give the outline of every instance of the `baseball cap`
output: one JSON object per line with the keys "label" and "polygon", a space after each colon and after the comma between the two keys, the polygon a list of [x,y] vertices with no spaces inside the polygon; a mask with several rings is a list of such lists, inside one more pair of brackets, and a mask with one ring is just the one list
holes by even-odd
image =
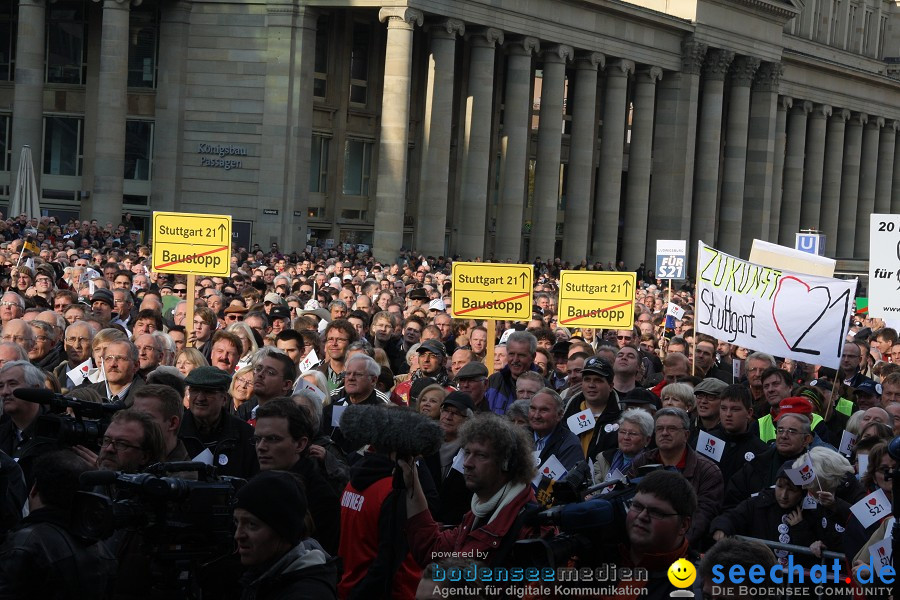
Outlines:
{"label": "baseball cap", "polygon": [[470,411],[474,412],[474,404],[470,395],[464,392],[458,391],[454,391],[447,395],[442,403],[442,406],[448,404],[457,408],[463,411]]}
{"label": "baseball cap", "polygon": [[439,311],[443,312],[446,308],[446,307],[442,299],[433,299],[429,304],[429,311]]}
{"label": "baseball cap", "polygon": [[880,383],[876,383],[873,379],[864,379],[859,385],[854,388],[855,393],[860,394],[876,396],[881,396],[882,392],[882,387]]}
{"label": "baseball cap", "polygon": [[582,374],[589,373],[595,374],[610,380],[613,378],[614,373],[611,365],[602,358],[594,356],[589,358],[585,363],[582,369]]}
{"label": "baseball cap", "polygon": [[446,357],[447,354],[446,349],[443,343],[435,339],[429,339],[428,341],[422,342],[417,350],[418,355],[425,352],[429,352]]}
{"label": "baseball cap", "polygon": [[791,414],[809,416],[813,413],[813,406],[809,399],[802,397],[789,397],[780,401],[776,421],[782,417]]}
{"label": "baseball cap", "polygon": [[291,314],[290,309],[286,306],[281,305],[277,305],[272,307],[268,313],[270,318],[274,319],[278,319],[291,318]]}
{"label": "baseball cap", "polygon": [[283,298],[278,294],[273,292],[269,292],[264,297],[264,302],[279,305],[283,304],[284,302]]}

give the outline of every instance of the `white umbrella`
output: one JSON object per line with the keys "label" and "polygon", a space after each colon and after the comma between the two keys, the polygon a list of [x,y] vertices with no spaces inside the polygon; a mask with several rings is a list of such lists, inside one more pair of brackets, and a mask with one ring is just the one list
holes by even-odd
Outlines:
{"label": "white umbrella", "polygon": [[40,208],[40,198],[35,178],[30,146],[24,144],[22,148],[14,191],[10,203],[8,217],[14,218],[23,213],[30,218],[37,218],[41,217]]}

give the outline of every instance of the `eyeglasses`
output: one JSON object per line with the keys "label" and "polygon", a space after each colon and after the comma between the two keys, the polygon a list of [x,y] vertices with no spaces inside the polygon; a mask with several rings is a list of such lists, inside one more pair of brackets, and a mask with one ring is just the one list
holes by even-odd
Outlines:
{"label": "eyeglasses", "polygon": [[277,372],[276,370],[270,367],[266,367],[259,365],[261,366],[257,366],[252,370],[256,374],[262,374],[268,377],[280,377],[283,375]]}
{"label": "eyeglasses", "polygon": [[48,286],[51,282],[50,278],[46,277],[39,277],[35,279],[36,283],[48,284]]}
{"label": "eyeglasses", "polygon": [[627,438],[632,437],[641,437],[642,434],[640,432],[636,432],[620,429],[619,428],[618,434],[622,436]]}
{"label": "eyeglasses", "polygon": [[464,418],[467,416],[461,413],[455,409],[450,407],[442,406],[440,410],[442,413],[446,413],[455,417],[460,418]]}
{"label": "eyeglasses", "polygon": [[243,321],[243,317],[242,315],[234,314],[229,314],[225,316],[226,320],[239,321]]}
{"label": "eyeglasses", "polygon": [[234,380],[234,386],[241,388],[247,388],[252,386],[253,382],[251,378],[238,378]]}
{"label": "eyeglasses", "polygon": [[661,520],[668,517],[681,516],[677,513],[668,513],[653,507],[646,506],[637,501],[633,500],[628,510],[637,516],[646,511],[648,517],[653,520]]}
{"label": "eyeglasses", "polygon": [[103,363],[110,363],[122,361],[126,361],[130,360],[130,357],[123,355],[107,355],[102,357]]}
{"label": "eyeglasses", "polygon": [[686,431],[686,429],[682,427],[676,426],[657,426],[654,430],[658,433],[665,433],[670,434],[675,433],[679,431]]}
{"label": "eyeglasses", "polygon": [[357,372],[345,371],[344,374],[345,379],[348,378],[356,378],[371,377],[370,373],[364,372]]}
{"label": "eyeglasses", "polygon": [[798,430],[794,428],[789,428],[780,427],[776,428],[776,435],[787,435],[792,437],[801,434],[805,434],[805,432]]}
{"label": "eyeglasses", "polygon": [[36,336],[35,339],[36,341],[42,343],[48,341],[49,338],[47,336],[39,335],[40,336]]}
{"label": "eyeglasses", "polygon": [[340,338],[328,337],[330,338],[326,338],[326,343],[332,344],[343,343],[349,343],[349,338]]}
{"label": "eyeglasses", "polygon": [[23,335],[17,335],[7,334],[2,336],[2,341],[7,342],[12,342],[21,343],[25,341],[26,339]]}
{"label": "eyeglasses", "polygon": [[615,337],[619,340],[629,340],[633,339],[633,336],[617,336]]}
{"label": "eyeglasses", "polygon": [[272,434],[268,435],[262,436],[253,435],[251,439],[255,447],[264,441],[268,444],[276,444],[284,440],[285,437]]}
{"label": "eyeglasses", "polygon": [[74,345],[76,344],[80,344],[91,341],[91,339],[86,337],[66,337],[64,340],[66,344]]}
{"label": "eyeglasses", "polygon": [[16,307],[20,306],[18,303],[14,302],[6,301],[2,301],[1,303],[0,301],[0,306],[12,307]]}
{"label": "eyeglasses", "polygon": [[173,288],[173,292],[176,294],[186,294],[187,290],[184,288]]}
{"label": "eyeglasses", "polygon": [[101,450],[109,446],[112,446],[116,452],[121,452],[130,449],[140,450],[141,446],[134,445],[122,440],[118,440],[108,437],[104,437],[101,439],[100,448]]}

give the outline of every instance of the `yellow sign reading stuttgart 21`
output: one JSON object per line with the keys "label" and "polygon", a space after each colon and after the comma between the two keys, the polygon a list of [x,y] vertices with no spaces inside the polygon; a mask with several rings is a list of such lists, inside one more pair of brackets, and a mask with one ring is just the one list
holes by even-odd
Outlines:
{"label": "yellow sign reading stuttgart 21", "polygon": [[532,265],[510,264],[454,262],[452,266],[452,312],[454,317],[463,318],[502,320],[530,320],[532,315],[533,269]]}
{"label": "yellow sign reading stuttgart 21", "polygon": [[205,275],[226,277],[230,275],[230,264],[232,229],[231,215],[218,215],[164,212],[155,211],[153,215],[152,238],[152,253],[153,271],[164,273]]}
{"label": "yellow sign reading stuttgart 21", "polygon": [[629,329],[633,326],[636,277],[636,273],[608,271],[561,271],[558,311],[558,324],[568,327],[584,327],[618,329]]}

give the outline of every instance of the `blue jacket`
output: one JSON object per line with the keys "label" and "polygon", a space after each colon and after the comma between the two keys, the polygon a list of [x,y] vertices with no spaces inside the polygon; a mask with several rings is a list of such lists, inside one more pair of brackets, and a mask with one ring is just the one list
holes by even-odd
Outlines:
{"label": "blue jacket", "polygon": [[[499,415],[504,415],[509,407],[516,399],[516,389],[515,382],[512,377],[509,367],[505,366],[502,370],[491,375],[488,379],[487,389],[485,393],[485,398],[491,411]],[[540,369],[532,363],[530,370],[540,374]]]}

